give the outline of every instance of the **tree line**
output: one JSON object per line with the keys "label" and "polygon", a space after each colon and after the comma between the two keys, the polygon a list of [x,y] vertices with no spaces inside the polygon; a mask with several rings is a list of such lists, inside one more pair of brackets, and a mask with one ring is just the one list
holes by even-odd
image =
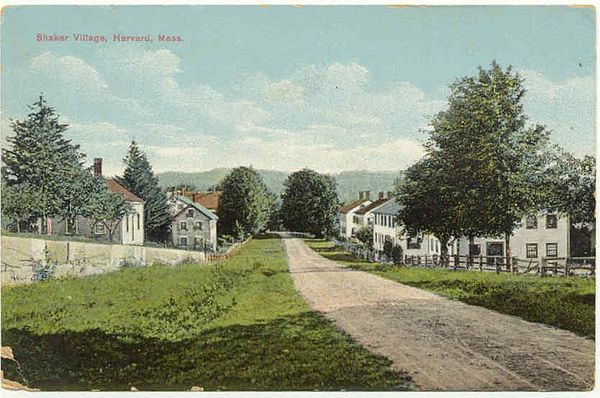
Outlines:
{"label": "tree line", "polygon": [[[7,147],[2,149],[2,215],[8,219],[6,226],[19,232],[35,230],[40,233],[47,233],[46,220],[50,218],[74,227],[77,217],[88,217],[94,226],[99,223],[105,226],[111,241],[121,219],[132,212],[132,208],[119,193],[108,191],[104,177],[95,175],[91,167],[85,167],[85,156],[77,145],[64,137],[69,125],[60,122],[59,116],[41,95],[30,107],[30,113],[22,120],[11,121],[12,135],[7,138]],[[149,163],[134,140],[124,161],[125,168],[123,176],[115,177],[118,182],[145,202],[145,234],[152,240],[165,240],[169,217],[165,193],[161,191]]]}

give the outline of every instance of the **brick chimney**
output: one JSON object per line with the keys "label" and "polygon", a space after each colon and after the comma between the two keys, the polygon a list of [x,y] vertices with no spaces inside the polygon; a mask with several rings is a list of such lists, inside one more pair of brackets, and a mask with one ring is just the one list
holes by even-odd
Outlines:
{"label": "brick chimney", "polygon": [[360,200],[364,199],[364,192],[362,191],[357,192],[359,193],[359,199],[362,199]]}
{"label": "brick chimney", "polygon": [[94,175],[97,176],[102,176],[102,158],[95,158],[94,161]]}
{"label": "brick chimney", "polygon": [[371,192],[369,191],[365,191],[365,199],[370,200],[371,198]]}
{"label": "brick chimney", "polygon": [[379,200],[381,200],[385,198],[385,192],[381,191],[380,193],[379,191]]}

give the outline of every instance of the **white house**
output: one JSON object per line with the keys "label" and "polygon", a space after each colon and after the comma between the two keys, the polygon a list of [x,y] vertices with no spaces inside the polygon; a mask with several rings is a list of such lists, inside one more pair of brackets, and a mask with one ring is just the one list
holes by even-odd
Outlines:
{"label": "white house", "polygon": [[358,218],[355,218],[355,212],[369,205],[374,202],[370,198],[370,191],[360,191],[358,199],[347,203],[338,209],[338,218],[340,229],[340,235],[347,238],[353,237],[360,226]]}
{"label": "white house", "polygon": [[392,192],[387,192],[387,198],[385,192],[379,192],[378,199],[374,201],[368,205],[362,207],[355,211],[352,218],[352,223],[353,227],[357,232],[360,228],[367,227],[372,227],[374,218],[373,211],[387,202],[388,199],[392,197]]}
{"label": "white house", "polygon": [[[373,217],[373,238],[374,248],[379,258],[383,255],[384,245],[386,241],[390,241],[394,245],[399,245],[403,250],[404,255],[408,256],[415,255],[439,255],[441,252],[441,246],[439,240],[432,235],[427,234],[416,236],[409,236],[402,233],[402,228],[396,221],[396,217],[401,207],[393,197],[388,199],[381,205],[372,211]],[[453,254],[453,246],[448,245],[449,253]]]}
{"label": "white house", "polygon": [[[549,212],[541,212],[537,214],[526,215],[523,219],[520,227],[516,229],[510,239],[511,255],[520,259],[542,260],[541,258],[570,257],[570,221],[568,215]],[[478,237],[474,238],[474,245],[469,249],[469,239],[464,237],[459,240],[459,251],[461,255],[506,256],[506,250],[504,238]]]}

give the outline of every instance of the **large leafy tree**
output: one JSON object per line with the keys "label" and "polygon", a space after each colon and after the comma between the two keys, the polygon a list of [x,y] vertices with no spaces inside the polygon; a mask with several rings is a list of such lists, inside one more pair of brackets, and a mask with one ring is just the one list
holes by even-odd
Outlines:
{"label": "large leafy tree", "polygon": [[403,226],[403,232],[411,236],[415,236],[425,233],[433,234],[440,240],[442,257],[447,258],[447,246],[450,240],[461,235],[461,226],[455,212],[458,205],[458,198],[453,188],[449,184],[450,175],[438,164],[434,158],[427,156],[406,170],[403,180],[397,186],[397,201],[400,207],[397,217],[398,223]]}
{"label": "large leafy tree", "polygon": [[117,228],[120,224],[124,216],[132,212],[132,208],[130,204],[124,200],[121,194],[109,191],[106,189],[96,189],[91,195],[89,204],[86,206],[85,214],[92,220],[93,228],[99,223],[104,226],[108,234],[109,241],[112,242]]}
{"label": "large leafy tree", "polygon": [[281,196],[282,200],[281,214],[283,223],[286,228],[293,231],[311,233],[319,237],[335,234],[336,209],[341,205],[337,193],[335,179],[329,175],[321,174],[309,169],[303,169],[289,175],[284,184],[284,191]]}
{"label": "large leafy tree", "polygon": [[219,183],[222,192],[218,223],[220,233],[239,236],[254,234],[265,229],[274,208],[274,198],[258,173],[252,167],[236,167]]}
{"label": "large leafy tree", "polygon": [[427,144],[428,154],[445,175],[444,180],[447,195],[453,199],[452,217],[458,233],[469,237],[490,235],[495,236],[504,236],[509,267],[511,263],[510,237],[525,213],[539,210],[543,204],[543,193],[540,188],[547,161],[549,134],[543,126],[528,125],[522,103],[525,92],[523,78],[509,67],[504,69],[494,61],[488,69],[479,68],[479,72],[476,76],[460,78],[452,85],[447,109],[434,117],[430,137]]}
{"label": "large leafy tree", "polygon": [[141,151],[137,143],[132,141],[127,154],[124,160],[125,168],[123,176],[117,180],[130,191],[139,197],[144,200],[144,227],[146,239],[160,241],[167,239],[170,217],[166,194],[160,189],[157,178],[154,173],[145,153]]}
{"label": "large leafy tree", "polygon": [[79,147],[63,136],[68,126],[59,122],[59,115],[52,109],[41,95],[38,100],[30,106],[31,111],[24,120],[14,120],[11,125],[14,134],[7,138],[8,147],[2,150],[3,170],[3,183],[12,186],[25,184],[30,190],[35,189],[37,197],[33,216],[44,219],[57,215],[65,205],[64,199],[65,193],[70,191],[73,184],[70,177],[82,168],[83,156],[79,151]]}
{"label": "large leafy tree", "polygon": [[28,221],[32,221],[39,212],[38,205],[38,198],[39,192],[33,187],[26,183],[13,184],[11,185],[4,183],[2,185],[2,214],[8,218],[6,226],[13,226],[17,232],[21,232],[21,223]]}

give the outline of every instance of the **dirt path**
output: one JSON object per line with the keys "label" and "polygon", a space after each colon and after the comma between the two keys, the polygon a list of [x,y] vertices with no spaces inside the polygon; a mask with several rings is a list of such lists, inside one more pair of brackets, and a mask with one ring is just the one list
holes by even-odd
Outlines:
{"label": "dirt path", "polygon": [[290,272],[299,291],[314,309],[321,312],[365,347],[392,360],[395,368],[407,372],[421,390],[585,390],[593,387],[594,373],[594,342],[569,332],[525,321],[515,317],[440,297],[432,293],[397,283],[372,274],[348,269],[337,263],[322,257],[310,249],[300,239],[284,239]]}

